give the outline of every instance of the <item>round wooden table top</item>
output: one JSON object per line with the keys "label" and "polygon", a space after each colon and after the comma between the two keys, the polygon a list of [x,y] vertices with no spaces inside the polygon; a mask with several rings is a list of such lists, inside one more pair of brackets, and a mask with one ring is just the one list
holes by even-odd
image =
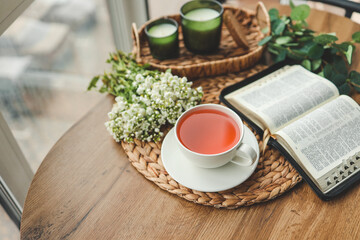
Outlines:
{"label": "round wooden table top", "polygon": [[[222,210],[195,204],[164,191],[146,179],[132,167],[120,145],[116,143],[105,129],[104,124],[107,119],[107,112],[112,108],[113,98],[107,95],[102,101],[77,123],[58,141],[45,158],[33,179],[25,203],[21,225],[21,239],[192,239],[339,239],[359,239],[360,206],[358,202],[360,198],[360,186],[355,186],[341,196],[329,202],[321,201],[306,183],[302,183],[282,196],[271,201],[235,210]],[[323,32],[336,32],[340,41],[349,40],[353,32],[360,30],[360,26],[347,19],[324,12],[312,10],[311,15],[308,20],[312,29]],[[289,9],[281,7],[281,12],[289,13]],[[359,57],[356,58],[355,65],[359,70]],[[359,49],[355,54],[359,56]],[[358,104],[360,99],[356,96]]]}

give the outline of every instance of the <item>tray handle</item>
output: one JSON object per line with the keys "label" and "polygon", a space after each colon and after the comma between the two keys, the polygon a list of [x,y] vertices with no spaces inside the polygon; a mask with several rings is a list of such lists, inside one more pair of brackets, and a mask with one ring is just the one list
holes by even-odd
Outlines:
{"label": "tray handle", "polygon": [[137,62],[141,62],[140,51],[141,53],[140,48],[140,41],[138,32],[137,27],[135,22],[133,22],[132,25],[132,31],[133,37],[135,41],[134,51],[136,55],[136,60]]}
{"label": "tray handle", "polygon": [[[263,28],[267,27],[268,29],[267,33],[263,34],[266,36],[270,35],[271,31],[271,27],[270,18],[267,10],[263,2],[259,1],[256,7],[256,11],[255,15],[258,21],[259,26],[263,29]],[[266,18],[265,19],[261,19],[261,15],[264,15],[262,16]],[[265,23],[265,27],[264,25]]]}

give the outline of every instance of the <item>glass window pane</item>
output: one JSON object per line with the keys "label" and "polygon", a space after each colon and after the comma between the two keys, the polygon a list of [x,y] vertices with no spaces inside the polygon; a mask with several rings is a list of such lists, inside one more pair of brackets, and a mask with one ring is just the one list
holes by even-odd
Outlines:
{"label": "glass window pane", "polygon": [[101,95],[95,92],[86,92],[87,85],[93,76],[103,72],[108,67],[105,61],[109,53],[115,50],[106,1],[100,0],[36,0],[0,37],[0,110],[12,131],[31,167],[34,172],[50,149],[63,134],[92,107],[99,101]]}

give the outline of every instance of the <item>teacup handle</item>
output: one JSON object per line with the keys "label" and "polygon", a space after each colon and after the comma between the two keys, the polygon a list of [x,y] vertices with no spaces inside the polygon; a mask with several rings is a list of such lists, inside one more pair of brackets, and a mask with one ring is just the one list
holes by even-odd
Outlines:
{"label": "teacup handle", "polygon": [[236,153],[235,157],[230,161],[233,163],[242,166],[250,166],[254,163],[257,156],[257,154],[255,150],[249,145],[245,143],[241,143],[236,152]]}

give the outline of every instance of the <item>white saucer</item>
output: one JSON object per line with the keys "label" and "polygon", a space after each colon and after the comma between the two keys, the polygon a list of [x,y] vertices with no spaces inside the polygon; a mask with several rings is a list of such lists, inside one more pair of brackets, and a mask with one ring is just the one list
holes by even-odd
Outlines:
{"label": "white saucer", "polygon": [[255,170],[259,160],[259,146],[254,134],[252,133],[250,129],[244,126],[245,133],[243,141],[251,146],[256,151],[257,155],[256,161],[250,166],[240,166],[230,162],[223,166],[216,168],[201,168],[196,166],[187,159],[180,150],[177,144],[174,132],[174,128],[170,130],[163,141],[161,149],[161,156],[164,167],[171,177],[184,186],[192,189],[204,192],[216,192],[226,190],[234,187],[242,183],[251,176],[251,175]]}

